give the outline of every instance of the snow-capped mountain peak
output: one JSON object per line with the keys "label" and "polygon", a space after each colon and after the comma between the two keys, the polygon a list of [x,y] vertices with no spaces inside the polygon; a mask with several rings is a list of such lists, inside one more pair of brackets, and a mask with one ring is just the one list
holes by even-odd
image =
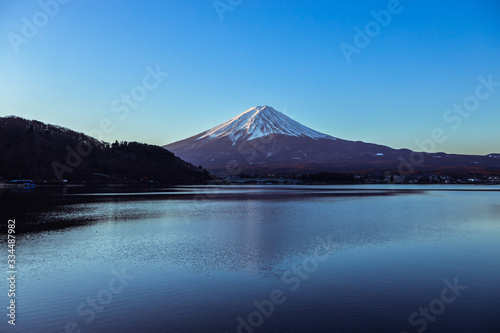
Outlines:
{"label": "snow-capped mountain peak", "polygon": [[223,123],[208,130],[200,135],[196,140],[203,140],[227,137],[232,141],[233,145],[241,138],[249,140],[273,134],[280,134],[297,137],[309,137],[316,140],[322,138],[336,140],[332,136],[315,131],[297,122],[280,112],[269,106],[265,105],[251,108],[239,115]]}
{"label": "snow-capped mountain peak", "polygon": [[[267,176],[271,174],[282,175],[287,174],[302,175],[323,172],[352,173],[369,173],[402,172],[401,160],[411,160],[414,152],[408,149],[394,149],[386,146],[363,142],[338,139],[311,129],[298,123],[271,107],[265,105],[251,108],[234,118],[220,125],[182,140],[171,143],[163,147],[195,166],[201,166],[220,175],[233,177],[241,174]],[[430,174],[435,172],[439,174],[444,169],[460,173],[474,173],[480,170],[487,172],[497,172],[500,167],[500,154],[490,154],[486,156],[472,156],[422,152],[425,161],[422,165],[410,172]],[[410,168],[404,167],[405,172]]]}

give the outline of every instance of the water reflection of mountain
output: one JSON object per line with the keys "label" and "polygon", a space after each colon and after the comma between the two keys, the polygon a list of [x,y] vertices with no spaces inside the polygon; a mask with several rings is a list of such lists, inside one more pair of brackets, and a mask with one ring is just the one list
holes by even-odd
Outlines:
{"label": "water reflection of mountain", "polygon": [[179,188],[169,192],[144,194],[117,193],[110,195],[68,195],[42,199],[33,197],[26,216],[31,226],[30,238],[45,237],[47,230],[66,228],[68,233],[81,234],[69,242],[65,238],[47,245],[57,251],[61,244],[85,253],[90,262],[117,263],[140,265],[177,266],[200,272],[223,271],[242,271],[252,274],[268,274],[280,276],[282,271],[316,253],[332,254],[354,248],[397,242],[419,241],[464,232],[461,226],[493,210],[478,212],[468,197],[461,193],[435,192],[405,191],[400,196],[394,192],[368,191],[357,190],[359,195],[342,195],[343,191],[314,191],[309,188],[303,193],[296,189],[271,195],[263,189],[255,189],[244,194],[226,188],[216,194],[197,188]]}

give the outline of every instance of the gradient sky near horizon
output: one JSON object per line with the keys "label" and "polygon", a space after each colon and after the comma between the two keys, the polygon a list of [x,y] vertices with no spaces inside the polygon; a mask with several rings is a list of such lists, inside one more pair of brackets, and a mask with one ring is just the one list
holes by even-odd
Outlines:
{"label": "gradient sky near horizon", "polygon": [[[221,123],[256,105],[270,105],[308,127],[344,139],[371,142],[398,148],[421,150],[414,142],[432,138],[433,129],[441,128],[448,138],[435,146],[437,151],[472,154],[500,153],[500,84],[467,116],[445,113],[455,105],[474,100],[480,77],[500,82],[500,4],[497,0],[461,1],[400,0],[399,13],[391,15],[390,23],[373,32],[369,43],[351,56],[348,63],[340,47],[342,42],[355,46],[356,27],[363,30],[374,18],[370,12],[385,10],[392,1],[253,1],[219,0],[227,6],[221,19],[212,0],[146,1],[120,1],[72,0],[55,8],[53,0],[29,1],[5,0],[0,3],[0,116],[13,115],[59,125],[95,136],[101,120],[108,119],[114,129],[100,137],[106,141],[136,141],[162,145],[189,137]],[[115,112],[122,95],[131,93],[136,86],[142,86],[148,67],[168,72],[168,76],[125,116]],[[40,25],[35,33],[25,27],[26,23]],[[52,16],[43,14],[43,6],[53,11]],[[455,117],[453,121],[445,121],[445,115]]]}

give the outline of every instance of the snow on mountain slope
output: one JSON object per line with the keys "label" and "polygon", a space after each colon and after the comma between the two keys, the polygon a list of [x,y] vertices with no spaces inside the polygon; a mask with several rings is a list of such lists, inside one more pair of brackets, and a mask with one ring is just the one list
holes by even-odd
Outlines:
{"label": "snow on mountain slope", "polygon": [[396,172],[436,172],[440,173],[461,172],[476,174],[500,170],[500,155],[474,156],[433,153],[421,153],[423,163],[417,166],[409,163],[414,157],[415,152],[408,149],[394,149],[389,147],[366,142],[345,140],[321,133],[300,124],[269,106],[258,106],[250,109],[229,121],[198,134],[176,142],[163,146],[181,158],[195,165],[199,165],[217,174],[233,176],[240,174],[302,174],[320,172],[345,172],[349,173]]}
{"label": "snow on mountain slope", "polygon": [[266,105],[253,107],[248,110],[224,123],[214,127],[202,133],[196,140],[203,140],[215,139],[223,137],[228,137],[235,146],[237,140],[241,138],[248,140],[254,139],[272,134],[283,134],[288,136],[301,137],[309,137],[313,139],[328,139],[335,140],[337,139],[329,135],[318,132],[300,124],[282,113],[269,106]]}

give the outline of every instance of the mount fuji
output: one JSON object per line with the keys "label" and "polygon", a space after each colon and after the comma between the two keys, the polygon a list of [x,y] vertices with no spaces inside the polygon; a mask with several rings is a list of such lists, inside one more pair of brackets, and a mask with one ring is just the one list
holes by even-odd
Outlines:
{"label": "mount fuji", "polygon": [[224,137],[228,137],[235,146],[239,139],[247,140],[246,141],[275,134],[276,135],[283,135],[295,137],[306,137],[314,139],[331,139],[336,140],[336,138],[330,136],[313,130],[295,121],[273,108],[266,105],[262,106],[253,107],[238,116],[231,119],[224,123],[206,131],[197,140],[215,139]]}
{"label": "mount fuji", "polygon": [[394,149],[386,146],[358,141],[348,141],[316,131],[297,122],[268,105],[253,107],[226,122],[186,139],[162,146],[193,165],[199,165],[220,175],[257,174],[298,174],[320,172],[342,172],[369,173],[390,171],[397,172],[482,173],[500,170],[500,154],[492,154],[484,156],[462,155],[455,155],[443,153],[417,153],[407,149]]}

